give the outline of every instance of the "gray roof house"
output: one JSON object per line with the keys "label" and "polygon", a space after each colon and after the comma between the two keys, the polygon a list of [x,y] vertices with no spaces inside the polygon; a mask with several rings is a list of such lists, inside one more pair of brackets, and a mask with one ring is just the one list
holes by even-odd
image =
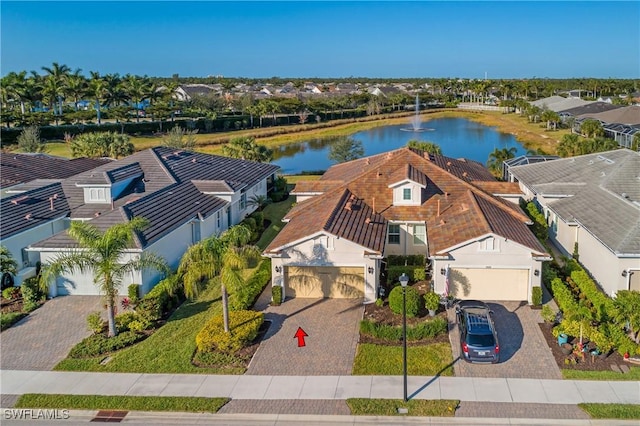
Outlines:
{"label": "gray roof house", "polygon": [[[39,180],[25,184],[20,192],[1,200],[2,220],[0,227],[0,239],[22,266],[16,278],[16,284],[34,274],[37,261],[47,264],[60,253],[77,246],[66,232],[71,220],[89,220],[103,231],[116,223],[123,223],[135,217],[143,217],[149,220],[150,226],[138,233],[128,255],[134,257],[145,251],[153,252],[165,258],[171,267],[176,268],[185,250],[191,245],[211,235],[219,233],[238,223],[255,209],[248,201],[252,196],[266,195],[279,166],[162,147],[158,147],[138,152],[121,160],[110,162],[55,182]],[[50,285],[49,296],[72,294],[98,294],[90,274],[75,273],[66,275]],[[143,294],[151,289],[161,277],[151,271],[139,271],[128,280],[127,284],[138,283]]]}
{"label": "gray roof house", "polygon": [[617,150],[512,167],[510,171],[513,181],[518,182],[526,198],[534,200],[543,211],[548,222],[550,239],[568,256],[578,255],[579,260],[607,294],[614,296],[618,290],[640,290],[640,153],[625,149]]}

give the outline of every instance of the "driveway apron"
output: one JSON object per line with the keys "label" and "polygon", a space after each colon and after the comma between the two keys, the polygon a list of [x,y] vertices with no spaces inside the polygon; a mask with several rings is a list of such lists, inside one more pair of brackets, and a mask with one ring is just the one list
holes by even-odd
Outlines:
{"label": "driveway apron", "polygon": [[87,327],[86,316],[93,311],[102,311],[101,296],[62,296],[46,301],[45,304],[11,327],[0,334],[1,353],[0,366],[2,370],[50,370],[66,356],[71,348],[90,333]]}
{"label": "driveway apron", "polygon": [[[252,360],[247,371],[251,375],[350,375],[359,338],[359,322],[363,317],[364,307],[361,299],[328,299],[294,298],[287,300],[279,306],[270,306],[265,309],[265,321],[270,321],[271,325]],[[307,334],[303,342],[296,335],[299,327]]]}
{"label": "driveway apron", "polygon": [[448,314],[450,326],[450,337],[453,355],[455,375],[459,377],[518,378],[547,379],[562,379],[561,373],[538,324],[542,321],[539,311],[532,310],[525,302],[488,302],[489,306],[494,312],[493,316],[500,345],[500,362],[496,364],[470,364],[460,358],[459,330],[456,321],[454,309],[449,309]]}

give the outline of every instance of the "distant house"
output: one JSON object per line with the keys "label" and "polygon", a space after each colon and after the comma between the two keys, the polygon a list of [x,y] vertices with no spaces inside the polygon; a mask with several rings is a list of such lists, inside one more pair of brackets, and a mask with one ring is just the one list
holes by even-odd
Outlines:
{"label": "distant house", "polygon": [[221,95],[223,90],[222,85],[218,84],[211,85],[207,84],[182,84],[176,88],[174,96],[177,100],[182,101],[187,101],[191,100],[195,97],[200,96],[204,96],[212,94],[215,95]]}
{"label": "distant house", "polygon": [[342,297],[359,298],[369,304],[378,298],[385,258],[390,255],[424,255],[427,261],[424,267],[433,277],[435,291],[441,294],[448,292],[460,298],[531,301],[532,288],[540,285],[541,263],[550,258],[527,226],[531,222],[516,203],[521,194],[517,184],[496,181],[483,164],[463,159],[454,159],[407,148],[401,149],[332,166],[319,181],[300,181],[292,192],[299,203],[285,216],[286,225],[264,252],[272,261],[272,285],[283,286],[286,297]]}
{"label": "distant house", "polygon": [[[3,244],[9,247],[13,255],[24,262],[17,276],[24,278],[27,273],[32,274],[38,261],[47,264],[60,253],[76,246],[75,241],[69,237],[66,230],[72,220],[88,220],[102,230],[139,216],[150,220],[150,226],[135,236],[135,243],[126,254],[132,259],[147,251],[163,256],[173,269],[177,266],[182,255],[189,246],[211,235],[220,233],[239,222],[257,208],[249,203],[252,196],[266,195],[278,169],[275,165],[259,163],[161,147],[141,151],[123,159],[107,163],[56,182],[28,182],[22,191],[1,200],[2,216],[0,235]],[[72,294],[98,294],[90,274],[75,273],[65,275],[50,285],[49,296]],[[143,294],[150,290],[161,277],[151,271],[139,271],[126,279],[126,284],[138,283]]]}
{"label": "distant house", "polygon": [[535,201],[543,211],[549,225],[549,236],[567,257],[577,255],[580,261],[608,295],[613,296],[620,290],[640,290],[640,153],[625,149],[511,167],[510,171],[512,180],[518,182],[527,199]]}

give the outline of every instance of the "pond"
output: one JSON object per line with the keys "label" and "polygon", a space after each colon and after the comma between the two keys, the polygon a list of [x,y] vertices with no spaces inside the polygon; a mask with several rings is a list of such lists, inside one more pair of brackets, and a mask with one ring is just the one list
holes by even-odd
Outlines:
{"label": "pond", "polygon": [[[405,125],[383,126],[355,133],[351,137],[362,142],[364,150],[366,156],[372,155],[396,149],[405,146],[407,142],[413,139],[432,142],[439,145],[444,155],[454,158],[465,158],[486,164],[490,153],[495,149],[516,147],[516,156],[523,155],[526,151],[513,135],[500,132],[493,128],[462,118],[439,118],[422,123],[423,131],[415,132],[407,129],[411,127],[409,122]],[[330,144],[334,138],[319,138],[290,144],[274,148],[274,159],[273,163],[281,167],[283,174],[296,174],[307,171],[325,170],[334,164],[328,157]]]}

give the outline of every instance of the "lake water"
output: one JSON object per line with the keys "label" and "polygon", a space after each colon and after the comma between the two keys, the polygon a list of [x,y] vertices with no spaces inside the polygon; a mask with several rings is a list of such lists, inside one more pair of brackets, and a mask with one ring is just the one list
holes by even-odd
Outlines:
{"label": "lake water", "polygon": [[[442,118],[432,120],[422,123],[422,128],[429,130],[418,132],[402,130],[409,128],[410,124],[388,126],[379,127],[353,134],[353,138],[362,142],[366,157],[372,155],[396,149],[405,146],[407,142],[413,139],[432,142],[439,145],[444,155],[454,158],[466,158],[486,164],[490,153],[496,148],[500,149],[513,147],[517,149],[516,156],[525,154],[526,151],[513,135],[499,132],[495,129],[466,119],[458,118]],[[303,171],[318,170],[325,170],[334,164],[328,157],[331,138],[309,140],[274,148],[274,163],[281,167],[283,174],[296,174]]]}

